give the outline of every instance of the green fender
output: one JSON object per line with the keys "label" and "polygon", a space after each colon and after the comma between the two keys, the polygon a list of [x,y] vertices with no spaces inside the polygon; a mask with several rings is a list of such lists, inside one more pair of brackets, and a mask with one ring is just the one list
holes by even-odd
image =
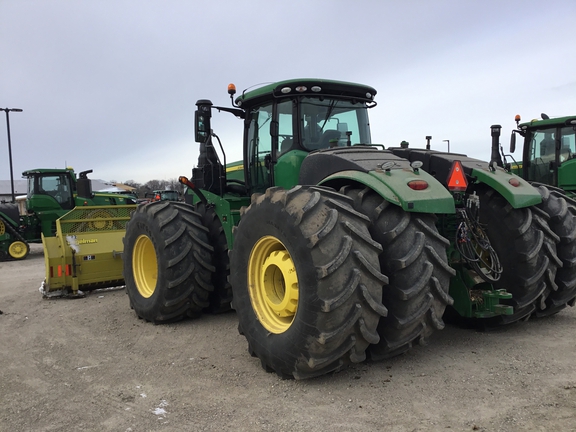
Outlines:
{"label": "green fender", "polygon": [[[472,169],[472,175],[478,183],[484,183],[488,186],[494,189],[504,197],[510,204],[514,208],[522,208],[539,204],[543,201],[538,191],[525,180],[518,176],[507,172],[501,169],[497,169],[493,172],[488,169]],[[510,183],[510,179],[514,179],[518,182],[518,186],[514,186]]]}
{"label": "green fender", "polygon": [[[443,185],[425,171],[408,169],[395,169],[390,171],[377,170],[366,173],[357,171],[343,171],[330,175],[322,181],[320,185],[338,184],[355,182],[360,183],[372,189],[388,201],[403,208],[407,212],[446,214],[455,214],[454,198]],[[425,180],[429,186],[423,190],[412,190],[407,183],[414,180]]]}

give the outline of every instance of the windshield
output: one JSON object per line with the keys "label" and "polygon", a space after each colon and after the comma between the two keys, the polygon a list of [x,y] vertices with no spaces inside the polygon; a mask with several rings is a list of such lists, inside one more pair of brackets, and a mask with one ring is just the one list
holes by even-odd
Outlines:
{"label": "windshield", "polygon": [[308,150],[322,149],[331,147],[371,143],[369,123],[366,104],[362,102],[353,103],[351,100],[325,99],[304,97],[301,102],[301,114],[302,146]]}
{"label": "windshield", "polygon": [[526,167],[528,176],[531,180],[548,184],[553,184],[554,178],[552,171],[552,164],[556,159],[555,150],[556,128],[550,128],[552,129],[536,130],[528,137],[528,158],[529,162]]}
{"label": "windshield", "polygon": [[555,139],[556,129],[550,129],[546,130],[538,130],[534,131],[530,144],[529,160],[533,161],[542,162],[548,162],[555,159]]}
{"label": "windshield", "polygon": [[177,191],[165,191],[161,193],[162,197],[162,200],[166,200],[177,201],[179,200],[179,195]]}
{"label": "windshield", "polygon": [[59,193],[63,193],[70,194],[68,178],[66,174],[55,174],[51,175],[43,175],[35,177],[29,177],[29,194],[42,194],[54,196]]}
{"label": "windshield", "polygon": [[70,181],[70,177],[65,173],[60,173],[56,174],[42,174],[28,177],[28,198],[30,199],[34,195],[43,195],[52,197],[64,208],[71,208],[72,204],[73,193]]}
{"label": "windshield", "polygon": [[554,173],[556,169],[569,160],[573,158],[576,153],[576,141],[575,132],[573,127],[565,127],[561,128],[552,127],[544,129],[536,129],[531,131],[527,136],[527,151],[528,163],[526,169],[529,180],[555,185],[555,180]]}
{"label": "windshield", "polygon": [[[554,128],[534,130],[530,136],[528,157],[530,161],[537,163],[549,162],[555,160],[557,146],[559,149],[559,161],[560,163],[573,158],[576,153],[576,142],[575,131],[573,127],[565,127],[558,129]],[[558,130],[560,134],[558,143],[557,137]]]}

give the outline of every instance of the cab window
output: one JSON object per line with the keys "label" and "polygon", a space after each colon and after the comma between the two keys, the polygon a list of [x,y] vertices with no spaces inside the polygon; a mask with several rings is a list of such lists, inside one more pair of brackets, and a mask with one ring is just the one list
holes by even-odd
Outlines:
{"label": "cab window", "polygon": [[279,132],[278,141],[278,157],[296,148],[293,131],[293,100],[286,100],[277,104],[278,118],[278,134]]}
{"label": "cab window", "polygon": [[347,100],[308,98],[303,98],[301,106],[302,116],[302,146],[308,150],[314,150],[347,145],[349,140],[351,145],[371,143],[368,118],[366,104]]}
{"label": "cab window", "polygon": [[560,157],[560,163],[564,162],[575,157],[576,157],[576,133],[573,127],[565,127],[561,129]]}

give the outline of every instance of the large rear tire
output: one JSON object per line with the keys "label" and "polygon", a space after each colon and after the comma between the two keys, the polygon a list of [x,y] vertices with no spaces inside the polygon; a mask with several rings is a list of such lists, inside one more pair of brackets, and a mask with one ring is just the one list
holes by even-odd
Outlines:
{"label": "large rear tire", "polygon": [[369,348],[370,356],[375,360],[392,357],[403,353],[410,349],[414,342],[424,343],[426,338],[432,334],[434,330],[444,329],[443,317],[446,306],[454,303],[448,292],[451,278],[456,273],[448,264],[446,252],[450,242],[437,232],[434,215],[406,212],[400,207],[385,200],[370,188],[360,189],[347,186],[340,190],[352,198],[356,209],[367,215],[372,221],[369,230],[372,238],[381,244],[383,251],[380,255],[380,270],[389,277],[389,286],[383,288],[383,303],[388,310],[388,315],[380,320],[378,328],[381,342]]}
{"label": "large rear tire", "polygon": [[229,281],[230,267],[229,251],[226,237],[223,226],[214,209],[205,205],[204,203],[198,202],[195,206],[195,211],[200,214],[204,225],[208,230],[210,242],[214,249],[213,257],[214,271],[211,278],[214,289],[210,294],[209,299],[209,311],[213,313],[219,313],[231,310],[232,294],[232,288]]}
{"label": "large rear tire", "polygon": [[494,285],[496,289],[504,289],[513,295],[512,299],[505,302],[514,307],[514,314],[483,320],[488,327],[510,323],[527,318],[535,311],[537,302],[543,302],[555,288],[554,280],[556,275],[557,267],[562,264],[556,253],[556,246],[557,236],[551,232],[546,221],[531,208],[523,208],[515,209],[499,194],[495,190],[491,189],[480,193],[481,204],[480,209],[480,222],[486,226],[486,231],[491,244],[499,257],[503,270],[500,278]]}
{"label": "large rear tire", "polygon": [[573,306],[576,295],[576,208],[573,202],[560,191],[539,184],[537,188],[543,200],[537,207],[544,211],[549,218],[548,224],[553,232],[558,236],[560,241],[557,245],[557,254],[562,262],[562,267],[558,268],[555,280],[556,290],[551,291],[544,303],[540,302],[536,304],[536,316],[541,317],[555,314],[569,305]]}
{"label": "large rear tire", "polygon": [[234,248],[231,252],[231,277],[234,298],[233,303],[239,318],[239,331],[247,338],[250,353],[259,358],[264,368],[286,378],[304,379],[334,371],[351,362],[355,363],[365,360],[365,351],[370,343],[377,343],[379,339],[376,329],[380,316],[387,313],[381,303],[382,287],[388,279],[379,272],[378,255],[382,248],[370,236],[368,229],[369,220],[366,216],[354,210],[348,198],[328,188],[298,186],[288,191],[278,188],[268,189],[264,195],[253,196],[251,205],[244,210],[242,218],[235,232]]}
{"label": "large rear tire", "polygon": [[188,204],[166,201],[159,201],[151,204],[139,206],[127,224],[123,255],[125,283],[131,306],[139,317],[155,323],[163,323],[176,321],[188,316],[195,316],[208,306],[208,297],[213,288],[210,277],[214,269],[211,263],[213,249],[209,242],[208,231],[202,224],[201,216]]}

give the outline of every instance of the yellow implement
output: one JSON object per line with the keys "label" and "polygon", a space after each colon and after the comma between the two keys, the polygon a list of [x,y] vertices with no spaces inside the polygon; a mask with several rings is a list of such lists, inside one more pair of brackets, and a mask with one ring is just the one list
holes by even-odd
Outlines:
{"label": "yellow implement", "polygon": [[124,284],[122,269],[123,238],[131,212],[137,208],[133,205],[105,206],[76,207],[56,221],[56,237],[42,237],[46,276],[40,290],[44,297],[69,296],[83,296],[82,290],[119,286]]}

